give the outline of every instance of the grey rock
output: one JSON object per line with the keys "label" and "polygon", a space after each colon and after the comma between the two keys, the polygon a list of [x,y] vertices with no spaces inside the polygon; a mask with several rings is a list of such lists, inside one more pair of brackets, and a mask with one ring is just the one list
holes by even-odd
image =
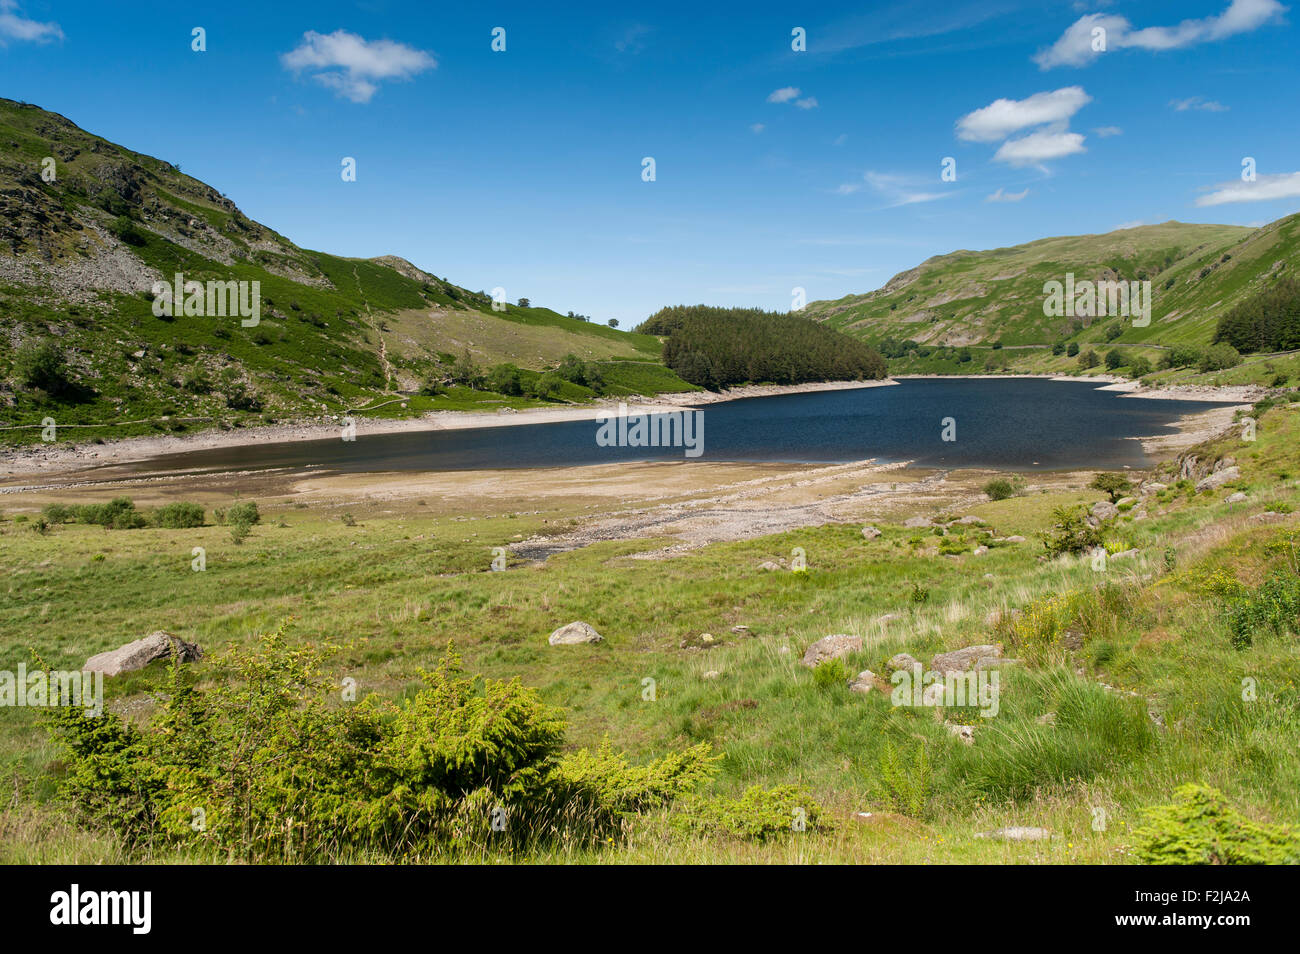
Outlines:
{"label": "grey rock", "polygon": [[1240,470],[1235,466],[1230,466],[1213,472],[1195,483],[1196,492],[1217,488],[1227,483],[1240,478]]}
{"label": "grey rock", "polygon": [[147,636],[112,650],[92,656],[82,666],[82,671],[99,672],[111,677],[122,673],[141,670],[157,659],[169,658],[175,653],[182,662],[193,662],[203,658],[199,645],[186,642],[171,634],[163,631],[155,631]]}
{"label": "grey rock", "polygon": [[550,634],[548,641],[551,646],[564,645],[570,645],[601,642],[603,638],[594,628],[585,622],[575,621],[557,629]]}
{"label": "grey rock", "polygon": [[946,728],[951,734],[960,738],[963,743],[969,745],[974,745],[974,733],[975,727],[970,725],[946,724]]}
{"label": "grey rock", "polygon": [[864,670],[848,682],[849,691],[866,694],[871,692],[875,689],[876,675],[869,670]]}
{"label": "grey rock", "polygon": [[1115,504],[1108,501],[1099,501],[1091,507],[1089,514],[1089,520],[1094,526],[1118,516],[1119,511]]}
{"label": "grey rock", "polygon": [[905,670],[910,671],[914,671],[921,663],[908,653],[898,653],[889,659],[887,665],[891,671]]}
{"label": "grey rock", "polygon": [[815,642],[808,647],[802,659],[803,665],[812,668],[829,659],[842,658],[853,652],[859,652],[863,646],[863,637],[844,634],[835,634],[823,638]]}
{"label": "grey rock", "polygon": [[778,571],[782,568],[778,564],[771,561],[765,561],[758,566],[760,570],[771,572],[772,571]]}
{"label": "grey rock", "polygon": [[928,517],[920,516],[910,518],[903,523],[904,528],[920,528],[931,527],[934,525],[932,520]]}
{"label": "grey rock", "polygon": [[1227,503],[1232,504],[1244,502],[1247,498],[1247,496],[1244,492],[1238,491],[1233,493],[1226,498]]}
{"label": "grey rock", "polygon": [[960,672],[969,670],[982,660],[986,658],[999,658],[1002,654],[1001,647],[994,645],[975,645],[945,653],[936,654],[931,661],[931,669],[937,673]]}
{"label": "grey rock", "polygon": [[868,526],[863,528],[862,529],[862,536],[868,540],[876,539],[882,535],[882,531],[878,528],[874,526]]}

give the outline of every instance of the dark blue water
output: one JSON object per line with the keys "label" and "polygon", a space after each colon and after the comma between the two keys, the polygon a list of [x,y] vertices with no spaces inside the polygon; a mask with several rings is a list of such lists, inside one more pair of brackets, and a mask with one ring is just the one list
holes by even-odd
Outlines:
{"label": "dark blue water", "polygon": [[[912,461],[925,466],[1045,469],[1144,467],[1147,461],[1138,438],[1168,433],[1178,417],[1218,406],[1216,402],[1135,399],[1099,389],[1096,383],[1022,379],[915,379],[884,387],[743,399],[703,407],[703,453],[695,461],[791,462]],[[461,470],[569,466],[645,460],[688,460],[683,448],[601,447],[596,440],[598,425],[590,421],[369,435],[361,420],[356,441],[333,439],[194,451],[143,461],[137,469],[153,471],[198,471],[317,467],[340,472]],[[953,418],[956,441],[943,441],[944,418]]]}

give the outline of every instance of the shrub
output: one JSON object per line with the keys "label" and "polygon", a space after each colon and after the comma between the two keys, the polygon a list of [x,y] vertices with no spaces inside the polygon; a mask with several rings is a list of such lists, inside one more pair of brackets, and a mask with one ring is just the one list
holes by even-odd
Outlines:
{"label": "shrub", "polygon": [[786,785],[767,789],[757,786],[750,787],[738,798],[691,799],[674,819],[677,825],[692,831],[715,832],[746,840],[764,841],[779,835],[797,831],[815,830],[820,824],[821,809],[810,793],[800,786]]}
{"label": "shrub", "polygon": [[255,501],[246,501],[234,504],[224,512],[226,522],[235,525],[242,524],[250,526],[260,523],[260,512]]}
{"label": "shrub", "polygon": [[42,515],[50,524],[64,524],[77,518],[77,507],[56,503],[52,503],[42,508]]}
{"label": "shrub", "polygon": [[847,665],[841,658],[831,658],[823,661],[816,666],[813,673],[813,680],[816,687],[824,691],[844,687],[851,675]]}
{"label": "shrub", "polygon": [[1152,372],[1153,367],[1150,361],[1145,356],[1139,355],[1133,358],[1129,363],[1130,374],[1134,379],[1144,377]]}
{"label": "shrub", "polygon": [[17,383],[23,387],[40,389],[52,395],[57,395],[70,389],[71,385],[68,375],[64,353],[54,342],[29,340],[19,346],[14,356],[14,372]]}
{"label": "shrub", "polygon": [[1113,371],[1124,365],[1124,359],[1119,349],[1114,348],[1107,352],[1105,359],[1105,366],[1109,371]]}
{"label": "shrub", "polygon": [[1226,608],[1225,618],[1232,645],[1239,650],[1253,645],[1255,633],[1266,632],[1277,636],[1300,631],[1300,578],[1288,573],[1276,571],[1253,591],[1240,588],[1233,592]]}
{"label": "shrub", "polygon": [[1099,530],[1088,523],[1086,509],[1080,505],[1070,507],[1058,507],[1053,512],[1054,524],[1041,535],[1048,554],[1053,557],[1065,554],[1079,554],[1093,549],[1101,545],[1101,536]]}
{"label": "shrub", "polygon": [[1147,823],[1134,831],[1138,862],[1146,864],[1213,865],[1230,864],[1300,864],[1300,836],[1288,826],[1257,823],[1245,817],[1231,807],[1222,793],[1205,785],[1189,784],[1176,789],[1173,804],[1146,809]]}
{"label": "shrub", "polygon": [[[322,668],[326,655],[310,646],[290,647],[278,631],[262,637],[254,649],[234,649],[210,662],[222,678],[195,685],[174,665],[160,688],[161,706],[145,721],[135,724],[109,712],[89,718],[80,707],[52,708],[47,716],[66,768],[59,793],[80,821],[114,830],[130,851],[166,847],[224,860],[330,862],[373,853],[398,861],[513,850],[555,840],[601,844],[621,831],[625,814],[669,803],[711,776],[713,767],[708,745],[698,745],[639,768],[607,748],[562,756],[565,728],[559,712],[519,682],[468,678],[451,648],[432,672],[422,672],[423,687],[398,705],[372,697],[341,707],[325,701],[336,690]],[[195,807],[203,807],[203,826],[194,825]]]}
{"label": "shrub", "polygon": [[1198,363],[1199,370],[1205,372],[1223,370],[1233,367],[1240,363],[1240,353],[1230,344],[1222,342],[1210,346],[1203,354]]}
{"label": "shrub", "polygon": [[136,511],[134,503],[129,497],[119,497],[102,504],[81,505],[76,508],[76,517],[78,522],[102,526],[107,529],[133,529],[145,526],[146,522],[142,514]]}
{"label": "shrub", "polygon": [[202,526],[204,521],[204,510],[202,506],[194,503],[178,501],[166,504],[157,510],[155,516],[155,522],[159,527],[171,529],[184,529]]}
{"label": "shrub", "polygon": [[1004,478],[996,478],[986,483],[983,488],[983,492],[992,500],[997,501],[1011,498],[1015,493],[1015,487],[1011,480]]}

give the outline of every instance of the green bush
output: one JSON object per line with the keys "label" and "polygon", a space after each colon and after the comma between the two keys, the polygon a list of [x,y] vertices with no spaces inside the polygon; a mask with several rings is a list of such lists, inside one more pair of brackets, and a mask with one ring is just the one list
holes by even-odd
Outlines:
{"label": "green bush", "polygon": [[996,478],[984,484],[983,491],[991,500],[997,501],[1011,498],[1015,493],[1015,486],[1011,480],[1006,478]]}
{"label": "green bush", "polygon": [[260,520],[260,512],[255,501],[246,501],[234,504],[224,511],[224,521],[229,524],[251,526],[258,524]]}
{"label": "green bush", "polygon": [[62,524],[75,520],[77,516],[77,507],[56,503],[52,503],[42,508],[42,516],[51,524]]}
{"label": "green bush", "polygon": [[762,842],[776,836],[796,832],[817,830],[821,825],[821,808],[806,789],[794,784],[767,789],[757,786],[750,787],[738,798],[690,799],[674,817],[674,824],[689,831],[724,834],[739,839]]}
{"label": "green bush", "polygon": [[847,665],[841,658],[831,658],[823,661],[816,666],[813,673],[814,684],[817,688],[825,691],[836,688],[843,688],[850,678],[851,674]]}
{"label": "green bush", "polygon": [[1239,650],[1253,645],[1255,635],[1262,632],[1277,636],[1300,631],[1300,578],[1284,571],[1276,571],[1254,590],[1239,592],[1228,602],[1224,616],[1232,645]]}
{"label": "green bush", "polygon": [[1073,507],[1058,507],[1053,512],[1054,524],[1041,535],[1046,551],[1053,557],[1065,554],[1079,554],[1101,545],[1100,531],[1087,523],[1087,510],[1081,504]]}
{"label": "green bush", "polygon": [[52,395],[62,394],[71,387],[63,351],[53,342],[28,339],[21,344],[15,353],[13,363],[14,375],[18,384],[23,387],[40,389]]}
{"label": "green bush", "polygon": [[255,649],[235,649],[211,661],[214,681],[192,684],[191,669],[172,666],[160,688],[162,704],[148,720],[137,724],[110,713],[88,718],[80,707],[54,708],[47,714],[66,769],[59,793],[81,823],[114,830],[130,850],[168,847],[218,859],[323,862],[378,855],[397,861],[514,850],[558,840],[595,846],[620,833],[626,814],[667,804],[712,776],[713,760],[705,743],[639,768],[607,748],[562,755],[565,727],[559,712],[519,682],[467,677],[451,648],[432,672],[421,672],[424,687],[398,705],[373,696],[340,706],[326,701],[338,691],[323,670],[324,653],[310,646],[290,647],[280,631],[262,637]]}
{"label": "green bush", "polygon": [[1173,804],[1146,809],[1147,823],[1135,831],[1137,860],[1145,864],[1214,865],[1228,864],[1300,864],[1300,836],[1290,827],[1253,822],[1232,808],[1221,793],[1205,785],[1189,784],[1176,789]]}
{"label": "green bush", "polygon": [[133,501],[126,497],[119,497],[102,504],[79,505],[76,509],[76,518],[78,522],[101,526],[107,529],[134,529],[146,526],[146,519],[136,509]]}
{"label": "green bush", "polygon": [[166,504],[157,510],[155,516],[155,522],[159,527],[171,529],[185,529],[203,526],[204,520],[204,510],[202,506],[194,503],[178,501]]}

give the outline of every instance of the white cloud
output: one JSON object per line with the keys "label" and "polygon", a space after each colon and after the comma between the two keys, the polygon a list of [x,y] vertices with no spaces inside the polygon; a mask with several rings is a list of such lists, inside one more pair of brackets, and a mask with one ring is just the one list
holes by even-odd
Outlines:
{"label": "white cloud", "polygon": [[839,185],[836,190],[837,194],[844,195],[856,193],[864,187],[859,183],[847,183]]}
{"label": "white cloud", "polygon": [[831,143],[836,146],[842,146],[847,140],[847,134],[839,134]]}
{"label": "white cloud", "polygon": [[1022,200],[1030,193],[1028,188],[1018,193],[1009,193],[1004,191],[1000,186],[996,191],[986,197],[986,202],[1018,202]]}
{"label": "white cloud", "polygon": [[799,109],[808,110],[815,108],[819,105],[817,100],[814,96],[796,100],[795,104]]}
{"label": "white cloud", "polygon": [[994,160],[1008,163],[1014,166],[1033,165],[1086,151],[1084,145],[1084,135],[1052,129],[1046,129],[1003,143],[994,156]]}
{"label": "white cloud", "polygon": [[[1270,22],[1277,20],[1286,9],[1278,0],[1232,0],[1221,14],[1200,19],[1188,19],[1170,27],[1159,26],[1135,29],[1127,18],[1118,15],[1095,13],[1084,16],[1071,25],[1053,45],[1035,55],[1032,59],[1044,70],[1062,66],[1082,67],[1090,64],[1105,52],[1128,48],[1160,51],[1190,47],[1253,31]],[[1096,29],[1104,30],[1104,48],[1098,49],[1093,34]]]}
{"label": "white cloud", "polygon": [[322,34],[312,31],[305,32],[301,45],[281,56],[282,65],[296,72],[312,71],[315,80],[353,102],[368,103],[378,89],[378,83],[385,80],[408,80],[420,73],[437,66],[436,60],[426,52],[389,40],[368,41],[359,36],[340,29],[330,34]]}
{"label": "white cloud", "polygon": [[767,102],[772,103],[784,103],[793,100],[801,94],[801,90],[796,87],[785,87],[773,91],[767,98]]}
{"label": "white cloud", "polygon": [[1196,205],[1202,207],[1244,202],[1265,201],[1300,197],[1300,172],[1287,174],[1270,174],[1258,175],[1254,181],[1249,182],[1236,180],[1218,184],[1212,187],[1213,191],[1196,199]]}
{"label": "white cloud", "polygon": [[1103,126],[1092,130],[1099,138],[1107,138],[1121,135],[1123,131],[1120,127],[1114,126]]}
{"label": "white cloud", "polygon": [[946,198],[955,192],[926,192],[917,190],[917,182],[914,178],[895,174],[881,173],[869,170],[864,175],[864,179],[869,186],[888,200],[890,208],[933,201]]}
{"label": "white cloud", "polygon": [[1169,105],[1176,111],[1181,112],[1191,110],[1218,112],[1227,111],[1228,107],[1220,103],[1197,96],[1184,99],[1171,100]]}
{"label": "white cloud", "polygon": [[19,14],[17,0],[0,0],[0,45],[4,45],[7,40],[42,43],[64,39],[64,35],[59,25],[53,22],[41,22],[25,18]]}
{"label": "white cloud", "polygon": [[755,123],[750,125],[750,130],[755,134],[759,134],[763,132],[765,128],[765,124],[761,123]]}
{"label": "white cloud", "polygon": [[983,142],[996,142],[1019,130],[1040,125],[1067,122],[1078,110],[1091,101],[1091,97],[1078,85],[1052,91],[1037,93],[1023,100],[1001,98],[960,118],[956,124],[958,138],[966,141]]}

